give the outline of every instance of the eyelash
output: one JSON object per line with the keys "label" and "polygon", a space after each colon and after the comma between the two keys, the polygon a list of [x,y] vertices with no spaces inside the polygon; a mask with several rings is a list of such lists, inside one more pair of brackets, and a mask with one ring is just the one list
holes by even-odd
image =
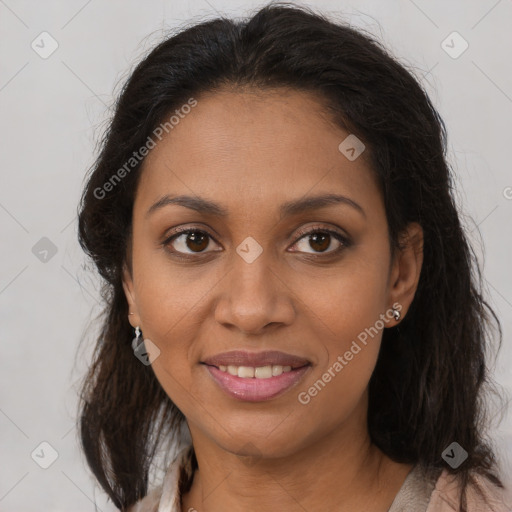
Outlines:
{"label": "eyelash", "polygon": [[[332,257],[333,255],[337,255],[346,248],[350,246],[351,242],[348,238],[337,231],[321,227],[315,227],[311,228],[307,228],[299,231],[297,240],[292,245],[296,245],[300,240],[308,235],[312,235],[318,233],[328,234],[341,243],[341,246],[337,249],[323,253],[306,253],[308,257],[315,258],[321,258]],[[162,244],[166,250],[172,254],[172,256],[184,260],[197,259],[196,256],[169,249],[169,246],[173,240],[180,236],[185,234],[198,233],[202,235],[205,235],[215,241],[214,237],[202,229],[191,227],[185,228],[176,228],[172,235],[164,240]],[[205,252],[198,252],[197,255],[208,254]],[[212,251],[216,253],[221,251]]]}

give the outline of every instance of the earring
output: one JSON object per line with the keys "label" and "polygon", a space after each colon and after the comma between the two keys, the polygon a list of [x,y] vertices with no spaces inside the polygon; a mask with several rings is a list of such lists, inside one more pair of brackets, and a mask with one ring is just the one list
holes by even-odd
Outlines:
{"label": "earring", "polygon": [[140,344],[142,340],[142,338],[139,325],[136,327],[135,328],[135,338],[133,338],[132,343],[132,349],[135,350]]}
{"label": "earring", "polygon": [[393,316],[396,321],[399,321],[401,317],[401,315],[400,311],[394,308],[392,308],[392,312]]}

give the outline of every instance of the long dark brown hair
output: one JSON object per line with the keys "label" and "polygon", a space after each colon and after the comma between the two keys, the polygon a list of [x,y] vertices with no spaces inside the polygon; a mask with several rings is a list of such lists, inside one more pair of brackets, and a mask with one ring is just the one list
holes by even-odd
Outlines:
{"label": "long dark brown hair", "polygon": [[[418,464],[425,468],[444,468],[460,476],[463,492],[476,471],[502,487],[491,443],[484,437],[490,421],[486,400],[495,390],[487,364],[493,339],[500,347],[503,333],[498,318],[483,296],[481,269],[461,224],[454,197],[454,178],[446,158],[446,130],[443,122],[417,78],[370,35],[304,7],[281,3],[269,4],[244,21],[220,18],[193,25],[163,40],[135,67],[119,96],[97,160],[89,172],[79,207],[79,241],[103,279],[102,295],[104,304],[101,327],[89,372],[84,379],[79,408],[79,433],[86,459],[97,480],[116,506],[123,510],[147,494],[151,465],[163,442],[174,438],[185,418],[162,389],[151,368],[140,363],[132,351],[133,330],[128,321],[128,308],[122,285],[122,268],[129,249],[133,204],[142,163],[125,167],[135,151],[144,146],[156,127],[187,101],[224,86],[269,89],[288,87],[313,93],[324,99],[334,122],[362,140],[383,194],[392,250],[399,248],[399,235],[410,222],[418,222],[424,230],[424,261],[416,294],[408,313],[398,327],[384,329],[380,355],[369,384],[368,427],[372,441],[394,461]],[[456,469],[447,466],[440,455],[454,440],[468,452],[468,459]],[[112,188],[103,186],[124,166],[125,172]]]}

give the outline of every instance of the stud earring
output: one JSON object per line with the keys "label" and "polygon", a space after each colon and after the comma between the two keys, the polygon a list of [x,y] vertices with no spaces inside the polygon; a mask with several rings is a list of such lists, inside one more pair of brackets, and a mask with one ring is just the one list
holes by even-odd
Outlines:
{"label": "stud earring", "polygon": [[400,311],[394,308],[392,308],[392,312],[393,316],[396,321],[399,321],[401,317],[401,315]]}

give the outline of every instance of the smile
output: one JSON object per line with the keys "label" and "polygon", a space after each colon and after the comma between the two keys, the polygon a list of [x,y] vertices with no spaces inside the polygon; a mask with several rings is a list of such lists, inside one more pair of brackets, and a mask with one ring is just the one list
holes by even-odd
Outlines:
{"label": "smile", "polygon": [[265,401],[276,397],[284,393],[297,385],[304,377],[311,367],[310,363],[293,370],[291,366],[271,365],[260,367],[237,366],[231,365],[218,367],[204,364],[205,367],[216,384],[229,396],[239,400],[252,402]]}

